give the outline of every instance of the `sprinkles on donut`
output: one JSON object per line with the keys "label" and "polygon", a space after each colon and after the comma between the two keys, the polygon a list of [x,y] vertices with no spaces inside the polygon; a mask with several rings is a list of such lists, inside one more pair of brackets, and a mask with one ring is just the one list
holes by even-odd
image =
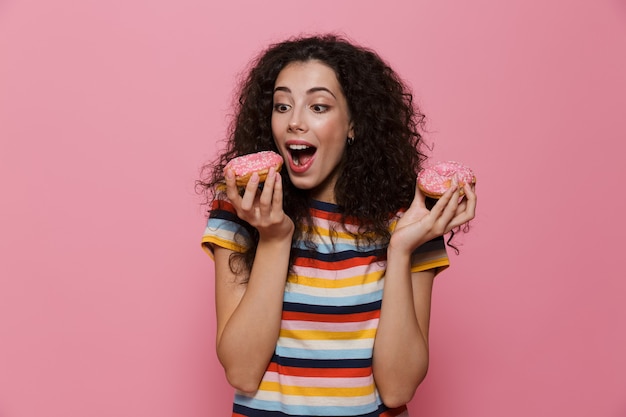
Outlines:
{"label": "sprinkles on donut", "polygon": [[259,182],[261,183],[265,181],[269,172],[270,168],[274,167],[277,172],[281,169],[283,163],[283,159],[279,154],[272,151],[262,151],[237,157],[229,161],[224,168],[224,171],[231,170],[235,173],[237,186],[245,186],[254,172],[257,172],[260,178]]}
{"label": "sprinkles on donut", "polygon": [[452,183],[452,179],[456,176],[458,182],[461,196],[464,194],[463,187],[466,184],[476,184],[476,178],[472,170],[468,167],[456,161],[447,161],[443,162],[437,162],[424,167],[418,174],[418,186],[424,195],[436,199],[440,198],[450,187]]}

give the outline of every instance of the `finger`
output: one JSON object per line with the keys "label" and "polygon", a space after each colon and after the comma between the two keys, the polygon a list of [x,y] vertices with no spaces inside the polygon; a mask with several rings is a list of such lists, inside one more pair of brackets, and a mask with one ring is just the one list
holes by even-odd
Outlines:
{"label": "finger", "polygon": [[252,175],[245,188],[245,191],[241,201],[241,207],[243,210],[248,211],[252,209],[257,195],[259,183],[259,175],[255,171]]}
{"label": "finger", "polygon": [[453,199],[457,201],[459,196],[458,189],[458,185],[453,181],[452,185],[447,189],[445,193],[441,196],[431,210],[432,215],[436,218],[440,218]]}
{"label": "finger", "polygon": [[446,234],[451,228],[451,224],[456,222],[459,218],[462,209],[458,207],[464,205],[465,198],[460,196],[461,188],[460,190],[456,176],[452,179],[452,183],[450,188],[454,190],[451,197],[437,221],[440,230],[443,230]]}
{"label": "finger", "polygon": [[269,171],[264,184],[263,189],[261,193],[259,201],[262,214],[268,214],[271,208],[273,196],[275,179],[275,170],[272,166]]}
{"label": "finger", "polygon": [[449,222],[446,228],[445,233],[447,233],[456,228],[464,225],[471,221],[474,217],[467,213],[464,213],[456,217]]}
{"label": "finger", "polygon": [[234,172],[230,169],[225,171],[226,190],[228,198],[235,207],[239,205],[241,198],[238,188],[236,184],[236,180]]}
{"label": "finger", "polygon": [[278,172],[276,172],[275,177],[273,197],[272,206],[273,211],[283,211],[283,197],[282,178]]}
{"label": "finger", "polygon": [[475,184],[470,186],[466,184],[464,189],[465,193],[465,197],[467,202],[466,212],[471,213],[472,218],[474,217],[477,203],[477,196],[475,190]]}
{"label": "finger", "polygon": [[462,214],[466,209],[467,205],[467,201],[465,197],[462,197],[456,209],[454,218]]}
{"label": "finger", "polygon": [[474,188],[467,185],[464,188],[465,193],[465,197],[462,203],[461,203],[464,207],[462,211],[460,210],[456,216],[451,220],[447,228],[446,233],[451,230],[457,227],[467,223],[472,220],[475,216],[476,203],[477,199],[474,190]]}
{"label": "finger", "polygon": [[454,189],[448,203],[444,208],[438,220],[442,224],[447,224],[454,218],[456,214],[461,201],[460,194],[460,190],[457,183],[453,179],[452,189]]}
{"label": "finger", "polygon": [[414,209],[424,209],[426,208],[425,201],[426,198],[419,187],[416,181],[415,193],[414,197],[408,210]]}

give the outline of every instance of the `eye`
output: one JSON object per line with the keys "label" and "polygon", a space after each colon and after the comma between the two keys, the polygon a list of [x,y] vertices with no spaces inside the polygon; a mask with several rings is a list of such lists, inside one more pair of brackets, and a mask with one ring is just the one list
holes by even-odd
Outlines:
{"label": "eye", "polygon": [[320,104],[314,104],[316,105],[312,105],[311,108],[315,113],[323,113],[329,110],[329,106]]}
{"label": "eye", "polygon": [[278,103],[274,105],[274,109],[276,112],[283,113],[287,112],[290,108],[290,106],[286,104]]}

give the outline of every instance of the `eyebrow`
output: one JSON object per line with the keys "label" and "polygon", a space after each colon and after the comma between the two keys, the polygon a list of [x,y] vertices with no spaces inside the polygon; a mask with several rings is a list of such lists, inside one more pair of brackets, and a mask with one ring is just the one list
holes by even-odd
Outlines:
{"label": "eyebrow", "polygon": [[[332,91],[325,87],[313,87],[306,91],[307,94],[311,94],[319,91],[323,91],[327,92],[335,98],[336,98]],[[281,91],[288,92],[286,93],[291,93],[291,90],[287,87],[279,86],[274,89],[274,92]]]}

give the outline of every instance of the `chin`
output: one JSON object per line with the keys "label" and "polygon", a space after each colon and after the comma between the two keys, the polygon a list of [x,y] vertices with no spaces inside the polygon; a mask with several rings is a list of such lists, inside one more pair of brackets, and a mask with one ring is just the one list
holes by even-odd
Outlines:
{"label": "chin", "polygon": [[292,184],[298,189],[304,191],[309,191],[313,189],[313,188],[315,188],[305,181],[302,181],[294,180],[292,176],[291,180]]}

